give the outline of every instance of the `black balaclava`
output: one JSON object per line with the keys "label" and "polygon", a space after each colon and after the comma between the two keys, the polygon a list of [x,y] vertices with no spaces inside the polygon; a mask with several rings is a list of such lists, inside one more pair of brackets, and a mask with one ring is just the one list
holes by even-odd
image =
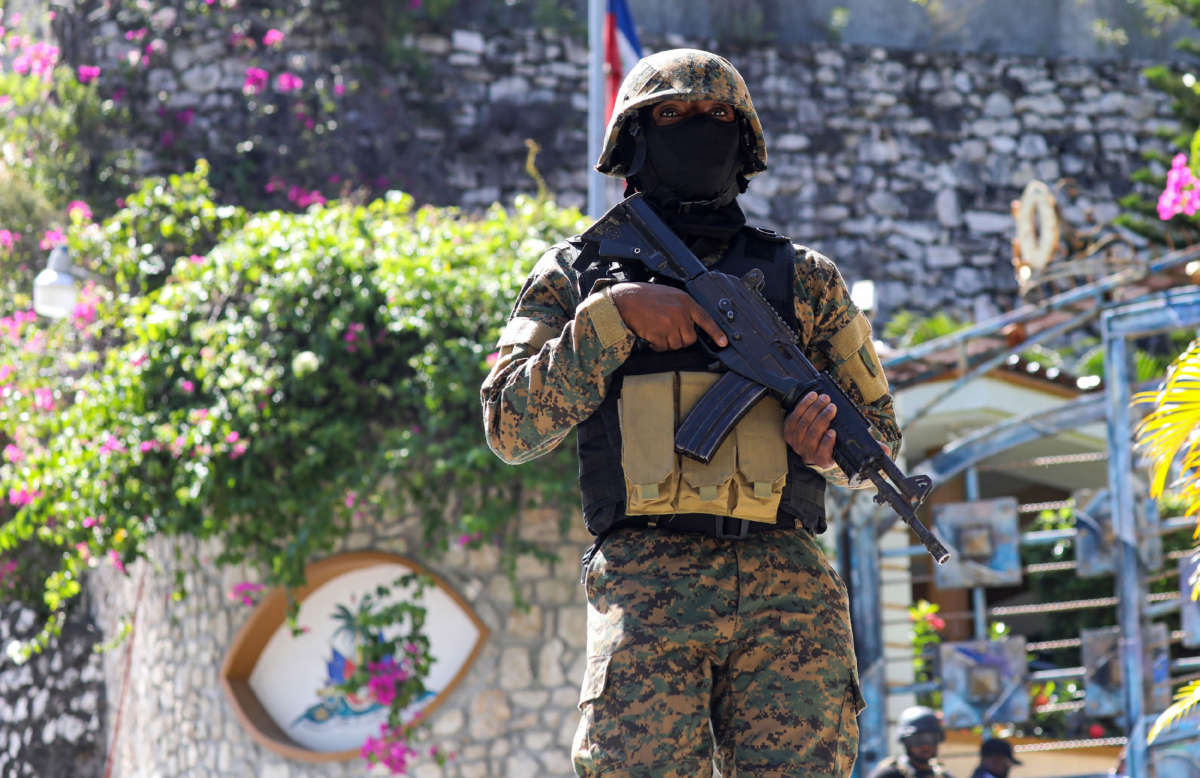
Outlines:
{"label": "black balaclava", "polygon": [[[737,194],[744,189],[741,121],[723,122],[704,114],[697,114],[671,125],[657,126],[650,117],[649,109],[644,109],[640,116],[639,129],[643,136],[634,142],[643,147],[636,152],[634,166],[629,175],[629,184],[645,196],[673,229],[686,239],[703,238],[720,241],[729,240],[745,223],[745,217],[736,201]],[[643,157],[639,166],[636,157]]]}

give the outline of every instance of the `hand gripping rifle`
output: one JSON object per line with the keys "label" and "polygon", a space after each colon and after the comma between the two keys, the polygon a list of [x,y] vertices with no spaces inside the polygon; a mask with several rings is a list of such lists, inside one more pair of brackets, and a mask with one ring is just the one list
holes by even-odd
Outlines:
{"label": "hand gripping rifle", "polygon": [[832,457],[851,482],[870,480],[878,490],[874,501],[888,504],[908,523],[937,562],[944,563],[950,556],[943,544],[918,520],[914,512],[929,494],[933,483],[927,475],[905,476],[869,433],[870,423],[829,375],[818,370],[796,344],[796,336],[760,293],[765,276],[754,268],[743,278],[708,269],[637,193],[618,204],[581,235],[584,240],[595,243],[600,256],[640,262],[657,275],[681,283],[684,290],[720,325],[730,344],[716,351],[701,334],[701,342],[727,370],[688,413],[675,434],[675,451],[706,464],[736,423],[764,396],[771,392],[789,412],[810,391],[829,396],[838,409],[831,425],[837,436]]}

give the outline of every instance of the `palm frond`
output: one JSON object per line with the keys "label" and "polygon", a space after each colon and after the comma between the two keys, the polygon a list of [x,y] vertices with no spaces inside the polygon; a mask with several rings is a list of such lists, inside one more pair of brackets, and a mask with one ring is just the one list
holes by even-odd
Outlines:
{"label": "palm frond", "polygon": [[[1151,496],[1160,497],[1168,485],[1167,481],[1180,454],[1184,451],[1184,461],[1177,485],[1186,490],[1200,482],[1200,438],[1196,435],[1200,427],[1200,339],[1196,339],[1169,367],[1164,385],[1160,391],[1138,393],[1133,399],[1134,403],[1154,403],[1154,408],[1138,425],[1135,431],[1137,448],[1153,461],[1152,471]],[[1196,505],[1189,500],[1189,516]]]}
{"label": "palm frond", "polygon": [[1186,716],[1191,709],[1200,703],[1200,680],[1190,681],[1175,694],[1174,702],[1159,715],[1147,736],[1147,743],[1152,743],[1159,734],[1173,725]]}

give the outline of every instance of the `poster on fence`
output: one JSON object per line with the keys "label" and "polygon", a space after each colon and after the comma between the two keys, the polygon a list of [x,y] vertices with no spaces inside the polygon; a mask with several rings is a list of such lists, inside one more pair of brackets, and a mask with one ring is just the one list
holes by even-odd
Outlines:
{"label": "poster on fence", "polygon": [[933,508],[935,525],[941,537],[949,539],[954,551],[947,563],[934,567],[937,588],[1004,586],[1020,584],[1022,577],[1018,548],[1019,534],[1017,502],[1013,496],[1003,498],[937,505]]}
{"label": "poster on fence", "polygon": [[[1084,670],[1084,713],[1092,717],[1119,716],[1125,709],[1123,685],[1124,676],[1120,648],[1120,631],[1118,627],[1095,628],[1081,631],[1082,659]],[[1166,624],[1150,624],[1143,634],[1144,653],[1140,675],[1144,684],[1148,710],[1163,710],[1170,702],[1169,655],[1168,631]]]}
{"label": "poster on fence", "polygon": [[1001,723],[1019,723],[1027,720],[1030,712],[1029,691],[1026,668],[1026,639],[1022,636],[1014,636],[1003,640],[993,641],[972,641],[943,643],[940,647],[944,719],[947,728],[964,728]]}
{"label": "poster on fence", "polygon": [[1178,565],[1179,574],[1178,578],[1181,608],[1181,628],[1183,632],[1182,642],[1185,647],[1192,648],[1200,647],[1200,603],[1193,596],[1193,591],[1200,578],[1196,575],[1200,569],[1200,556],[1190,555],[1180,559]]}
{"label": "poster on fence", "polygon": [[[1107,489],[1097,490],[1079,490],[1073,494],[1076,535],[1076,571],[1081,578],[1115,574],[1117,550],[1111,506],[1111,495]],[[1157,570],[1163,565],[1163,550],[1156,505],[1152,500],[1134,499],[1139,554],[1147,570]],[[1144,495],[1145,485],[1135,479],[1135,494]]]}

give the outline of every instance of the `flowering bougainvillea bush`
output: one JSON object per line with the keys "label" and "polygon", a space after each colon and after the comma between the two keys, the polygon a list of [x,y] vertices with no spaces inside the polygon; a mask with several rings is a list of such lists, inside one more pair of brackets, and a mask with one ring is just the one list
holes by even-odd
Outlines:
{"label": "flowering bougainvillea bush", "polygon": [[0,294],[9,299],[16,297],[27,300],[33,275],[43,266],[46,251],[61,241],[65,228],[73,219],[90,220],[95,203],[97,215],[104,216],[116,211],[118,198],[130,189],[133,154],[116,140],[110,129],[127,123],[128,113],[123,105],[101,97],[93,70],[82,68],[77,71],[62,62],[59,47],[25,31],[20,15],[0,15],[0,146]]}
{"label": "flowering bougainvillea bush", "polygon": [[441,36],[466,24],[508,29],[516,19],[529,26],[567,25],[574,16],[552,0],[327,0],[315,4],[284,0],[55,0],[51,31],[72,66],[84,72],[105,99],[130,109],[128,120],[111,126],[111,131],[137,148],[142,169],[158,174],[189,169],[199,155],[213,162],[212,182],[225,199],[254,208],[296,209],[360,189],[374,196],[393,188],[417,191],[428,199],[444,192],[445,166],[436,160],[430,136],[453,138],[462,118],[443,105],[447,86],[438,76],[442,55],[422,52],[415,41],[425,33]]}
{"label": "flowering bougainvillea bush", "polygon": [[84,287],[72,316],[54,323],[17,306],[0,319],[0,563],[16,563],[5,575],[19,580],[25,547],[52,551],[48,576],[24,586],[39,589],[49,619],[40,640],[7,648],[19,660],[46,640],[88,568],[97,564],[123,568],[144,554],[146,539],[158,535],[221,539],[220,563],[247,562],[261,571],[261,585],[299,586],[308,561],[333,549],[356,519],[417,517],[427,554],[455,545],[495,543],[511,567],[522,552],[546,553],[516,535],[514,520],[531,500],[565,509],[574,504],[570,456],[550,456],[540,468],[507,468],[488,452],[482,434],[477,392],[512,298],[530,266],[553,239],[579,231],[581,214],[532,197],[470,217],[452,209],[416,208],[410,196],[394,192],[370,203],[332,202],[297,213],[257,213],[214,203],[203,163],[193,173],[148,181],[108,220],[74,223],[65,238],[77,262],[112,282]]}

